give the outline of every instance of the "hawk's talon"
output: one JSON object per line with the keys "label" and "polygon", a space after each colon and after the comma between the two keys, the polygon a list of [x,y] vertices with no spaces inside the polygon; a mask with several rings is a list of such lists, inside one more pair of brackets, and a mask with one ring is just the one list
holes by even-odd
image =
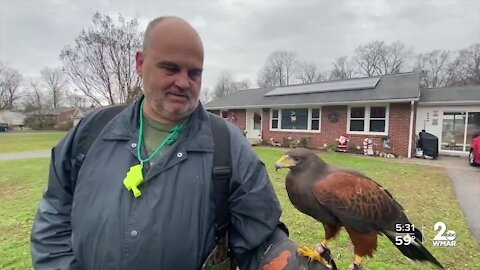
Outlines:
{"label": "hawk's talon", "polygon": [[[317,251],[305,246],[303,247],[298,248],[298,253],[304,256],[309,258],[309,260],[315,260],[320,262],[324,265],[329,269],[333,269],[333,270],[337,269],[333,259],[332,260],[330,255],[330,260],[328,261],[319,253]],[[329,254],[331,254],[330,251]]]}
{"label": "hawk's talon", "polygon": [[313,250],[308,247],[305,246],[303,247],[298,248],[298,253],[299,253],[304,256],[310,258],[311,260],[315,260],[320,261],[322,260],[322,258],[319,253],[314,250]]}

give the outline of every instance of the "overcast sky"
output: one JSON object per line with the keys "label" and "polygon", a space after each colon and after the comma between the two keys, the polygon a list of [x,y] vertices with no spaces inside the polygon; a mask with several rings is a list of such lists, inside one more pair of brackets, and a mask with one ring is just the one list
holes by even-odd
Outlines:
{"label": "overcast sky", "polygon": [[139,31],[143,31],[149,21],[157,16],[174,15],[184,18],[195,27],[203,39],[205,50],[204,76],[203,87],[213,88],[220,73],[225,70],[231,72],[236,80],[248,79],[252,86],[256,86],[257,75],[269,54],[276,50],[292,50],[298,52],[298,60],[314,61],[322,71],[330,70],[332,61],[339,57],[352,54],[356,47],[376,39],[388,42],[400,41],[417,53],[423,53],[437,49],[456,50],[465,48],[474,43],[480,42],[480,0],[437,0],[433,1],[415,0],[355,0],[351,1],[327,0],[267,1],[262,0],[226,1],[200,1],[122,0],[118,1],[100,0],[78,0],[74,1],[52,0],[33,1],[11,0],[2,0],[0,6],[0,60],[19,71],[25,77],[38,76],[40,68],[60,66],[59,55],[64,45],[73,44],[74,37],[83,29],[91,25],[92,14],[96,11],[116,17],[120,13],[128,19],[137,18],[140,24]]}

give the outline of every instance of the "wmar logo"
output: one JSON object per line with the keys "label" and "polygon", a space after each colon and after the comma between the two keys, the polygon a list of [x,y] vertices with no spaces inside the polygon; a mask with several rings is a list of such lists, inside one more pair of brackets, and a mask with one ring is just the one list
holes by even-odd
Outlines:
{"label": "wmar logo", "polygon": [[433,239],[433,246],[443,246],[447,247],[456,246],[456,240],[455,242],[456,236],[456,232],[452,230],[447,230],[447,225],[443,222],[439,221],[441,222],[437,222],[434,226],[434,230],[439,232],[437,234]]}

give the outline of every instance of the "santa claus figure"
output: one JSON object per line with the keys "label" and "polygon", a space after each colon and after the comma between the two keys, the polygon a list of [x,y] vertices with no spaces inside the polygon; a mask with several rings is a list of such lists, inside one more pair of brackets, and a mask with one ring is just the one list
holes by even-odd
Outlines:
{"label": "santa claus figure", "polygon": [[342,134],[337,140],[337,145],[338,151],[345,152],[347,151],[347,144],[349,140],[349,138],[347,134]]}

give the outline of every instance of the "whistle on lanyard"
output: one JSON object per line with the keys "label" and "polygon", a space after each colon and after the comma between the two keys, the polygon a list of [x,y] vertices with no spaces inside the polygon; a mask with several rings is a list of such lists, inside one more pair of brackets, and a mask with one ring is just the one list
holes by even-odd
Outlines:
{"label": "whistle on lanyard", "polygon": [[124,186],[125,186],[128,191],[132,191],[135,198],[137,198],[141,196],[141,192],[138,188],[138,186],[142,184],[144,179],[143,178],[143,174],[142,170],[143,168],[143,164],[137,164],[139,165],[132,166],[123,181]]}

